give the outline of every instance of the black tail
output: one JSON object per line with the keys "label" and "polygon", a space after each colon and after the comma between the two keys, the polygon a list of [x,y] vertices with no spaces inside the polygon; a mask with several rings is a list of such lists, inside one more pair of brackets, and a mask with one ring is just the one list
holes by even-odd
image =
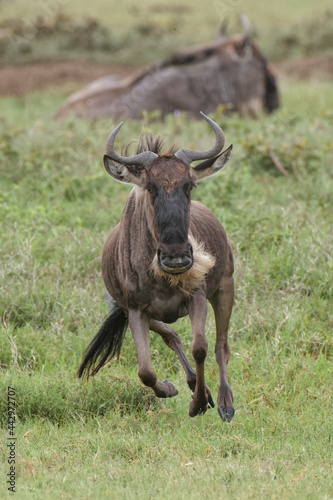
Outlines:
{"label": "black tail", "polygon": [[123,309],[115,302],[113,302],[113,308],[103,323],[100,329],[86,350],[84,359],[78,371],[78,377],[81,378],[85,372],[87,377],[94,375],[111,359],[116,355],[119,355],[128,324],[128,319]]}

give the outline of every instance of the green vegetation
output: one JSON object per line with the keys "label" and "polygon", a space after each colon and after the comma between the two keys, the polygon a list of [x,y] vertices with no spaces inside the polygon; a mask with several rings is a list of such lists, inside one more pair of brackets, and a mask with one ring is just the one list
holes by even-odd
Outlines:
{"label": "green vegetation", "polygon": [[[230,330],[232,355],[229,370],[237,412],[231,425],[223,424],[215,409],[192,420],[187,416],[190,396],[180,364],[159,338],[151,335],[152,358],[160,377],[172,380],[181,392],[175,399],[159,401],[139,383],[134,344],[128,332],[119,361],[114,360],[88,384],[74,378],[84,350],[107,311],[100,269],[101,249],[110,227],[119,220],[129,189],[107,177],[101,163],[105,140],[114,124],[109,119],[92,124],[81,121],[52,122],[49,114],[59,105],[59,95],[35,94],[24,99],[1,100],[3,112],[0,130],[2,233],[1,258],[1,388],[2,442],[6,440],[7,385],[16,389],[18,423],[16,428],[18,464],[17,488],[21,498],[200,498],[206,491],[215,499],[227,494],[241,498],[332,498],[333,490],[331,477],[332,459],[332,249],[332,207],[333,203],[332,136],[333,115],[330,111],[331,87],[321,84],[289,86],[283,83],[285,109],[256,121],[223,116],[220,110],[213,116],[224,127],[227,143],[234,142],[233,159],[219,176],[201,183],[193,196],[207,204],[224,224],[235,253],[236,300]],[[213,140],[206,124],[170,115],[163,123],[145,121],[148,129],[182,145],[204,147]],[[214,325],[210,312],[207,328],[208,343],[207,380],[215,395],[219,383],[214,356]],[[138,138],[142,124],[127,121],[118,143]],[[187,318],[176,325],[190,357],[191,332]],[[270,156],[272,149],[288,174],[287,178],[278,171]],[[4,448],[1,474],[4,479],[7,465]],[[304,100],[312,104],[303,109]]]}
{"label": "green vegetation", "polygon": [[[38,2],[38,8],[35,3],[22,0],[16,0],[9,2],[5,2],[0,13],[0,63],[23,63],[41,58],[48,59],[53,57],[70,58],[87,58],[110,63],[139,65],[161,59],[185,47],[214,41],[219,25],[226,19],[229,24],[229,31],[233,33],[241,31],[239,15],[244,14],[248,16],[254,29],[254,37],[258,38],[260,47],[269,58],[280,59],[296,55],[307,55],[322,52],[331,52],[333,41],[333,12],[330,0],[292,2],[285,0],[276,3],[260,2],[253,0],[213,0],[206,2],[184,0],[181,4],[175,0],[162,4],[152,0],[141,0],[139,5],[129,1],[122,2],[122,8],[115,2],[97,2],[57,0]],[[19,19],[16,12],[20,12]]]}
{"label": "green vegetation", "polygon": [[[199,499],[208,494],[212,499],[264,500],[274,498],[312,500],[333,498],[332,466],[333,242],[333,96],[331,83],[313,82],[281,82],[283,108],[273,115],[254,120],[224,116],[222,108],[212,115],[225,131],[226,145],[235,144],[231,160],[220,175],[202,182],[192,196],[206,204],[222,221],[234,249],[236,294],[230,329],[229,380],[235,396],[236,415],[230,424],[222,423],[215,408],[192,420],[188,416],[190,395],[180,363],[158,336],[151,334],[151,355],[159,377],[174,382],[180,394],[169,400],[158,400],[138,380],[136,351],[129,331],[126,336],[119,360],[114,360],[87,383],[75,378],[84,351],[107,312],[100,266],[101,251],[109,230],[120,218],[130,188],[110,179],[101,164],[106,139],[115,124],[111,119],[92,123],[71,119],[55,123],[51,117],[64,100],[65,89],[53,89],[19,98],[0,98],[0,207],[1,211],[0,284],[0,380],[1,498],[11,497],[5,482],[8,471],[7,387],[16,388],[16,493],[18,499]],[[105,12],[105,2],[67,1],[37,3],[45,16],[34,35],[9,60],[21,62],[42,56],[86,56],[118,62],[148,62],[178,47],[213,40],[222,9],[234,4],[255,23],[261,45],[269,55],[325,52],[330,35],[331,14],[323,15],[330,1],[262,3],[252,1],[236,2],[169,2],[167,7],[150,0],[140,1],[140,9],[132,2],[125,2],[109,16]],[[146,128],[181,146],[205,149],[213,140],[208,125],[181,114],[157,123],[149,113],[144,120]],[[35,2],[1,2],[0,55],[2,62],[9,59],[5,27],[19,31],[30,22],[37,26]],[[206,367],[207,382],[216,399],[218,376],[214,355],[214,322],[210,310],[207,325],[209,351]],[[127,121],[120,132],[118,147],[139,137],[143,123]],[[189,320],[185,318],[175,324],[191,359],[191,337]],[[61,31],[55,20],[72,23],[70,31]],[[56,4],[56,11],[44,14]]]}

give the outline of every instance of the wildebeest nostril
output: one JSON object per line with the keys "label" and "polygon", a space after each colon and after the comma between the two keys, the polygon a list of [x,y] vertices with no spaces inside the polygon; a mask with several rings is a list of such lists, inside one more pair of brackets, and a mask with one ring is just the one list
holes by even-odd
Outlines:
{"label": "wildebeest nostril", "polygon": [[171,273],[178,273],[185,272],[192,267],[193,263],[193,253],[192,246],[190,245],[185,251],[181,252],[173,252],[169,251],[169,253],[165,247],[163,250],[160,247],[158,250],[158,261],[159,265],[163,271]]}

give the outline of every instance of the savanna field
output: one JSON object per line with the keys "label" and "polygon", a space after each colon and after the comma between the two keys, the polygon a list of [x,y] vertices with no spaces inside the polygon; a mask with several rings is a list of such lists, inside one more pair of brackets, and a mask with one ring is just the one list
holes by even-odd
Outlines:
{"label": "savanna field", "polygon": [[[80,82],[55,85],[20,96],[0,96],[0,153],[1,263],[0,270],[1,470],[1,498],[36,499],[197,499],[207,496],[213,499],[333,499],[333,429],[332,416],[333,362],[333,79],[315,77],[299,80],[284,74],[278,79],[283,107],[272,115],[251,119],[227,115],[222,107],[210,115],[225,132],[226,146],[235,145],[230,161],[220,173],[199,183],[192,197],[206,204],[225,227],[235,256],[235,302],[229,330],[231,354],[228,371],[236,412],[231,423],[222,422],[215,408],[192,420],[188,415],[191,394],[178,359],[157,334],[150,335],[152,361],[160,380],[169,379],[180,391],[176,397],[160,401],[137,377],[137,353],[128,330],[119,360],[115,359],[87,382],[75,378],[83,353],[108,312],[100,266],[103,245],[111,228],[119,221],[130,187],[111,180],[102,164],[106,138],[118,123],[106,118],[93,123],[71,117],[56,122],[51,117],[72,90],[81,88]],[[220,5],[231,5],[214,1],[204,9],[199,2],[183,2],[176,15],[156,4],[145,0],[135,16],[132,4],[125,2],[123,9],[113,6],[116,26],[112,40],[110,62],[136,65],[139,44],[148,49],[156,36],[161,38],[161,47],[139,57],[142,63],[167,56],[179,40],[185,47],[214,39]],[[333,15],[328,2],[318,2],[316,16],[311,22],[312,2],[273,4],[271,12],[265,3],[244,0],[237,8],[255,22],[258,43],[272,59],[328,55]],[[158,122],[148,113],[141,122],[125,121],[115,148],[139,138],[142,128],[165,137],[166,144],[205,150],[213,143],[212,133],[207,124],[182,114]],[[6,482],[9,471],[8,386],[15,389],[16,417],[15,429],[16,493],[9,491]],[[112,17],[103,17],[105,2],[98,1],[93,4],[63,1],[58,3],[65,16],[92,16],[112,31]],[[214,354],[215,331],[212,309],[208,309],[207,334],[209,349],[206,364],[206,381],[216,401],[219,377]],[[14,19],[25,22],[35,15],[31,2],[3,2],[0,25]],[[30,48],[12,53],[12,65],[43,57],[41,39],[30,37]],[[186,317],[175,324],[190,360],[192,335],[189,321]],[[65,57],[57,34],[51,33],[44,47],[48,57]],[[109,55],[102,43],[89,52],[90,60],[104,61]],[[83,61],[84,50],[78,41],[68,58]],[[0,45],[1,64],[9,64],[8,46]],[[160,31],[144,31],[142,24],[158,27]]]}

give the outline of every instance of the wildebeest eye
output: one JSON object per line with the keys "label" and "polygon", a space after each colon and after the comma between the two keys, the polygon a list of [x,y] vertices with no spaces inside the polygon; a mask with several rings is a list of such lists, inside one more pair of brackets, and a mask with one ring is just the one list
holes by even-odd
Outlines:
{"label": "wildebeest eye", "polygon": [[183,188],[186,195],[186,196],[190,196],[192,190],[195,186],[195,185],[191,183],[188,183],[184,184]]}
{"label": "wildebeest eye", "polygon": [[146,190],[150,193],[154,195],[156,195],[156,191],[157,191],[156,187],[153,183],[149,182],[146,186]]}

